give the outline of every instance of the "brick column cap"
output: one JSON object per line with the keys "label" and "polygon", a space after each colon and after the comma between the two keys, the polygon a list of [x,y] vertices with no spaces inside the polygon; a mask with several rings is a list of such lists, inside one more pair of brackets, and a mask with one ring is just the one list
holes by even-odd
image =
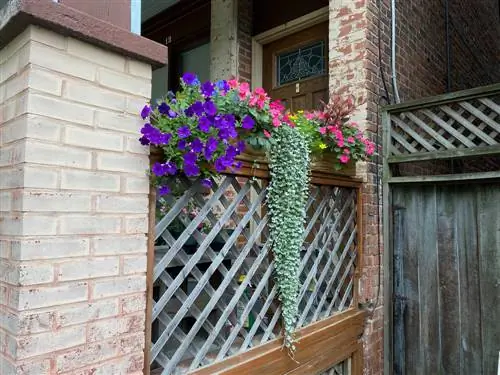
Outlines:
{"label": "brick column cap", "polygon": [[167,62],[167,47],[151,40],[132,33],[131,32],[92,16],[87,13],[79,11],[72,7],[49,0],[10,0],[0,11],[0,48],[6,45],[30,25],[37,25],[57,32],[66,36],[70,36],[138,60],[151,64],[154,68],[164,66]]}

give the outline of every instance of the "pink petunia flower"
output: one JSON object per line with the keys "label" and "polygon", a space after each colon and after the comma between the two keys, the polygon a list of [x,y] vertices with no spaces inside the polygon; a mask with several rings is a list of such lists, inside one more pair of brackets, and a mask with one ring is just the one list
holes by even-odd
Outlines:
{"label": "pink petunia flower", "polygon": [[326,134],[327,130],[327,128],[325,127],[320,127],[319,130],[320,134],[324,134],[322,135]]}
{"label": "pink petunia flower", "polygon": [[247,99],[245,98],[250,95],[250,87],[248,83],[246,82],[244,82],[240,84],[239,89],[239,96],[241,100]]}
{"label": "pink petunia flower", "polygon": [[268,131],[264,129],[263,132],[266,137],[266,138],[270,138],[271,136],[271,135]]}
{"label": "pink petunia flower", "polygon": [[236,79],[232,79],[227,81],[228,84],[231,89],[234,89],[238,87],[238,81]]}
{"label": "pink petunia flower", "polygon": [[339,159],[341,163],[345,164],[348,163],[350,159],[348,155],[346,154],[342,154]]}
{"label": "pink petunia flower", "polygon": [[351,136],[347,138],[347,142],[351,144],[354,144],[355,143],[355,139]]}

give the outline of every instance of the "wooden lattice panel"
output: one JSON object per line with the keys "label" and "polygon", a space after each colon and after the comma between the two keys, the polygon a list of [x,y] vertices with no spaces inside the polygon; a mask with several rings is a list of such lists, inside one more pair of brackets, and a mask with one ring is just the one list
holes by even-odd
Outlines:
{"label": "wooden lattice panel", "polygon": [[[166,196],[167,209],[158,213],[155,237],[156,241],[154,277],[155,285],[154,302],[152,311],[153,329],[151,363],[162,374],[181,374],[244,351],[278,337],[281,332],[281,311],[277,296],[277,288],[274,282],[274,265],[267,229],[268,216],[265,209],[266,190],[262,181],[231,176],[225,176],[213,181],[213,190],[207,190],[198,183],[184,179],[173,182],[183,194],[177,198]],[[301,286],[298,326],[301,327],[348,308],[353,298],[355,261],[357,253],[356,212],[356,193],[355,189],[326,186],[313,186],[307,205],[308,216],[301,255],[300,274]]]}
{"label": "wooden lattice panel", "polygon": [[454,101],[439,105],[427,105],[407,111],[389,113],[390,125],[390,143],[389,156],[402,156],[412,154],[419,154],[458,151],[481,148],[491,146],[500,146],[500,96],[497,92],[487,96]]}
{"label": "wooden lattice panel", "polygon": [[326,370],[319,375],[349,375],[351,374],[350,365],[350,359],[347,359],[342,362]]}

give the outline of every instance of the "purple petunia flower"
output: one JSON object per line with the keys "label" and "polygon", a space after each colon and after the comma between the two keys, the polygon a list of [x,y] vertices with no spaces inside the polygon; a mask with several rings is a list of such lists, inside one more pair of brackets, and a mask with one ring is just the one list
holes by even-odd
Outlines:
{"label": "purple petunia flower", "polygon": [[186,176],[189,177],[196,176],[200,174],[200,168],[195,164],[185,164],[183,169]]}
{"label": "purple petunia flower", "polygon": [[170,133],[163,133],[157,128],[146,122],[140,132],[144,135],[140,143],[146,144],[146,139],[150,143],[156,145],[165,145],[169,143],[172,136]]}
{"label": "purple petunia flower", "polygon": [[160,114],[167,115],[170,109],[170,107],[164,102],[162,102],[158,107],[158,112],[159,110]]}
{"label": "purple petunia flower", "polygon": [[199,138],[195,138],[191,143],[191,150],[196,153],[198,153],[202,151],[203,149],[203,143]]}
{"label": "purple petunia flower", "polygon": [[211,188],[213,184],[211,180],[207,178],[201,180],[201,185],[207,188]]}
{"label": "purple petunia flower", "polygon": [[190,107],[193,113],[197,115],[197,116],[201,116],[204,110],[203,103],[199,101],[197,101],[190,106]]}
{"label": "purple petunia flower", "polygon": [[168,116],[171,118],[175,118],[179,115],[176,112],[170,109],[168,112]]}
{"label": "purple petunia flower", "polygon": [[230,127],[228,128],[219,129],[218,135],[221,140],[228,140],[228,139],[237,137],[237,133],[235,129],[235,128]]}
{"label": "purple petunia flower", "polygon": [[201,87],[201,91],[204,96],[207,97],[211,97],[214,93],[214,86],[210,81],[206,81],[208,82],[203,83]]}
{"label": "purple petunia flower", "polygon": [[183,155],[184,163],[186,165],[194,165],[197,161],[198,156],[194,152],[190,152]]}
{"label": "purple petunia flower", "polygon": [[185,150],[187,146],[187,142],[183,139],[179,141],[178,144],[177,148],[180,150]]}
{"label": "purple petunia flower", "polygon": [[169,186],[164,185],[166,186],[163,186],[159,187],[158,192],[159,196],[166,195],[170,194],[171,190],[169,187]]}
{"label": "purple petunia flower", "polygon": [[210,131],[211,123],[209,119],[205,116],[203,116],[199,118],[198,125],[198,129],[203,132],[207,133]]}
{"label": "purple petunia flower", "polygon": [[214,164],[217,172],[220,173],[227,169],[228,168],[233,164],[234,160],[234,159],[229,158],[226,156],[222,156],[218,158],[217,158]]}
{"label": "purple petunia flower", "polygon": [[255,123],[255,122],[251,116],[247,115],[243,118],[243,119],[241,123],[242,128],[245,129],[251,129],[254,127]]}
{"label": "purple petunia flower", "polygon": [[184,112],[187,117],[192,117],[194,115],[194,111],[192,107],[193,106],[189,106]]}
{"label": "purple petunia flower", "polygon": [[150,115],[151,109],[149,105],[145,105],[142,110],[141,112],[141,116],[144,120],[145,119]]}
{"label": "purple petunia flower", "polygon": [[217,149],[218,147],[218,142],[215,138],[211,137],[207,140],[207,141],[205,145],[204,155],[206,159],[206,160],[210,160]]}
{"label": "purple petunia flower", "polygon": [[244,141],[242,140],[237,143],[237,148],[239,152],[239,153],[244,152],[246,148],[246,145]]}
{"label": "purple petunia flower", "polygon": [[189,137],[191,134],[191,132],[188,126],[182,126],[184,127],[180,127],[177,131],[178,136],[182,139],[185,138]]}
{"label": "purple petunia flower", "polygon": [[215,116],[216,112],[217,112],[217,108],[215,104],[211,101],[209,100],[204,103],[204,109],[206,114],[210,116]]}
{"label": "purple petunia flower", "polygon": [[182,77],[182,79],[186,85],[193,85],[198,83],[196,82],[199,82],[197,77],[195,74],[188,72],[186,72]]}
{"label": "purple petunia flower", "polygon": [[166,164],[165,162],[165,166],[167,173],[167,174],[171,175],[175,175],[177,172],[177,167],[175,163],[171,162],[167,162]]}
{"label": "purple petunia flower", "polygon": [[140,143],[145,146],[150,144],[150,141],[144,136],[143,136],[139,138]]}

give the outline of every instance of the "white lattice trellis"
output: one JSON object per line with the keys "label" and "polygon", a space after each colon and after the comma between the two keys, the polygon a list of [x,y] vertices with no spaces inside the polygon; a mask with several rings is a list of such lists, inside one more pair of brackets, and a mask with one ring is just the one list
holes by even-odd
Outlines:
{"label": "white lattice trellis", "polygon": [[[167,209],[160,213],[156,227],[155,265],[154,272],[155,290],[153,310],[153,340],[151,352],[151,361],[161,374],[181,374],[246,350],[280,336],[281,310],[277,298],[277,288],[273,280],[274,265],[267,230],[268,217],[265,213],[266,190],[258,180],[231,176],[225,176],[213,181],[213,188],[209,191],[197,182],[181,179],[172,182],[183,194],[177,198],[166,197]],[[349,307],[353,298],[354,272],[357,251],[356,220],[356,193],[355,189],[325,186],[313,186],[307,206],[308,214],[301,257],[300,274],[301,282],[299,328]]]}

